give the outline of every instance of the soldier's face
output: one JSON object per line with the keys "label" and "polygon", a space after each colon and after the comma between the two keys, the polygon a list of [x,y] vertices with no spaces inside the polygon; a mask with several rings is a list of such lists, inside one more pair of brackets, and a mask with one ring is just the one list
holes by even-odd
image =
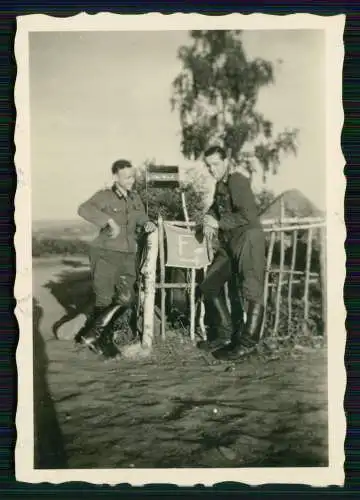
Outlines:
{"label": "soldier's face", "polygon": [[126,190],[129,191],[131,190],[134,184],[135,178],[134,172],[133,168],[125,168],[123,169],[118,171],[115,176],[116,180],[121,187]]}
{"label": "soldier's face", "polygon": [[226,161],[222,159],[221,155],[218,153],[216,153],[212,155],[205,158],[205,163],[211,175],[217,180],[221,180],[225,174],[227,169]]}

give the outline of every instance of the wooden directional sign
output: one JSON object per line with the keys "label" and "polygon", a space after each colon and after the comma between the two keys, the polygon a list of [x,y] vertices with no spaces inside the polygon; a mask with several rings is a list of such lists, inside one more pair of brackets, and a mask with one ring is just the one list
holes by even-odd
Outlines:
{"label": "wooden directional sign", "polygon": [[158,165],[150,165],[147,169],[147,182],[149,186],[154,187],[177,187],[180,185],[179,176],[179,166]]}
{"label": "wooden directional sign", "polygon": [[167,243],[167,260],[166,265],[167,267],[190,268],[200,269],[208,266],[210,263],[205,240],[200,241],[195,232],[195,229],[191,229],[180,227],[164,222],[164,226]]}

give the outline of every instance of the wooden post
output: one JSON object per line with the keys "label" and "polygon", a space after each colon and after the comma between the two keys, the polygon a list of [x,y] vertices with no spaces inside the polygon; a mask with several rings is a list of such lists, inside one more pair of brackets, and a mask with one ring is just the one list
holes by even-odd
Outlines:
{"label": "wooden post", "polygon": [[[280,231],[280,264],[278,281],[276,301],[275,319],[274,326],[274,334],[277,334],[278,327],[280,314],[281,302],[282,280],[283,276],[284,262],[284,231]],[[281,197],[281,207],[280,222],[280,226],[282,226],[284,218],[284,201]]]}
{"label": "wooden post", "polygon": [[144,282],[143,322],[142,346],[147,349],[151,349],[153,340],[154,328],[154,309],[155,299],[156,277],[156,273],[158,250],[158,231],[155,231],[147,235],[146,246],[147,244],[147,250],[146,257],[143,268]]}
{"label": "wooden post", "polygon": [[[205,306],[203,298],[201,298],[200,301],[200,308],[199,325],[204,341],[207,338],[205,324]],[[204,278],[206,277],[207,269],[208,268],[203,268]]]}
{"label": "wooden post", "polygon": [[[190,338],[193,343],[195,342],[195,323],[196,309],[195,298],[196,276],[196,270],[193,268],[191,268],[190,273],[190,332]],[[182,190],[181,192],[182,208],[183,210],[185,221],[189,230],[190,228],[189,218],[186,203],[185,194]]]}
{"label": "wooden post", "polygon": [[227,309],[231,311],[231,306],[230,293],[229,284],[227,281],[224,285],[224,293]]}
{"label": "wooden post", "polygon": [[191,278],[190,299],[190,338],[193,343],[195,342],[195,317],[196,307],[195,300],[196,274],[195,276],[196,271],[193,267],[191,270]]}
{"label": "wooden post", "polygon": [[165,302],[166,297],[165,284],[165,262],[164,239],[164,234],[163,219],[159,214],[158,221],[159,248],[160,268],[160,283],[161,305],[161,336],[162,340],[165,340],[166,334],[165,329],[166,331],[166,325]]}
{"label": "wooden post", "polygon": [[297,249],[298,231],[294,230],[292,237],[292,256],[291,265],[288,282],[288,336],[290,333],[292,317],[292,291],[293,279],[296,261]]}
{"label": "wooden post", "polygon": [[186,203],[185,194],[182,190],[181,192],[181,195],[182,207],[185,220],[188,225],[189,223],[189,218]]}
{"label": "wooden post", "polygon": [[309,300],[308,298],[309,292],[310,270],[311,266],[312,244],[312,237],[313,229],[309,227],[308,234],[307,242],[306,261],[305,277],[304,294],[304,331],[306,328],[306,323],[308,319],[309,311]]}
{"label": "wooden post", "polygon": [[266,316],[268,297],[269,279],[269,275],[271,271],[272,258],[275,242],[276,237],[276,233],[272,230],[270,237],[270,242],[267,255],[267,260],[265,273],[264,292],[264,315],[260,334],[260,338],[262,338],[265,325],[266,321]]}

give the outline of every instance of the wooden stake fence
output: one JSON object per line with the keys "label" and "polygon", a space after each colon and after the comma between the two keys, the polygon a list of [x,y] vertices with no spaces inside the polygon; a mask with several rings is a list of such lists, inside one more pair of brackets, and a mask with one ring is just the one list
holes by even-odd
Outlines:
{"label": "wooden stake fence", "polygon": [[261,330],[260,338],[262,338],[264,331],[266,317],[268,301],[269,289],[269,280],[270,276],[273,253],[274,248],[276,239],[276,233],[271,231],[270,239],[270,243],[267,255],[266,269],[265,272],[264,295],[264,306],[265,308],[264,313],[264,317]]}
{"label": "wooden stake fence", "polygon": [[[273,327],[271,330],[273,335],[278,333],[280,313],[281,309],[282,289],[283,285],[287,283],[288,287],[287,300],[288,305],[287,310],[287,331],[284,336],[288,336],[291,330],[293,299],[293,285],[304,283],[303,296],[304,313],[303,314],[303,332],[306,331],[307,322],[309,318],[310,307],[309,292],[311,283],[312,284],[321,282],[322,295],[323,299],[322,313],[325,318],[324,297],[326,293],[326,287],[323,282],[323,278],[325,266],[324,262],[326,250],[323,237],[319,256],[321,269],[320,273],[311,271],[311,265],[313,249],[314,231],[317,229],[323,232],[326,225],[325,219],[318,217],[305,218],[301,219],[295,218],[284,218],[282,208],[280,218],[277,222],[274,218],[263,223],[264,231],[270,234],[270,238],[268,250],[265,283],[265,312],[262,329],[263,333],[267,319],[266,313],[269,307],[269,299],[272,295],[270,291],[276,289],[275,312],[275,319]],[[305,268],[303,271],[295,270],[299,236],[299,231],[307,232],[306,245],[306,255]],[[284,235],[287,231],[292,233],[292,251],[290,269],[284,269]],[[272,262],[276,236],[280,232],[280,261],[274,270]],[[275,282],[270,282],[270,275],[276,277]],[[284,279],[285,274],[288,274],[288,278]]]}
{"label": "wooden stake fence", "polygon": [[298,230],[295,229],[292,235],[292,246],[293,250],[292,254],[291,265],[289,276],[288,285],[288,334],[291,328],[292,314],[292,293],[293,279],[295,272],[295,267],[297,251],[298,234]]}
{"label": "wooden stake fence", "polygon": [[160,283],[161,305],[161,336],[162,340],[165,340],[166,333],[165,330],[166,325],[165,318],[166,293],[165,288],[165,250],[163,219],[159,215],[158,220],[159,249],[160,269]]}
{"label": "wooden stake fence", "polygon": [[[280,231],[280,258],[279,277],[277,290],[276,303],[275,320],[273,334],[274,336],[278,330],[279,321],[280,313],[281,295],[282,287],[282,277],[284,269],[285,246],[284,243],[284,231]],[[283,224],[284,214],[284,201],[282,197],[281,201],[281,205],[280,224],[281,225]]]}
{"label": "wooden stake fence", "polygon": [[[309,292],[310,284],[321,281],[322,295],[325,296],[325,252],[324,235],[321,244],[321,273],[311,272],[311,261],[313,246],[314,230],[319,229],[324,234],[326,223],[325,219],[320,217],[298,218],[284,218],[284,208],[282,204],[280,219],[264,220],[263,225],[265,233],[270,233],[266,264],[264,290],[264,300],[265,312],[261,332],[263,337],[269,306],[269,299],[272,295],[270,291],[276,289],[274,324],[271,330],[272,335],[277,335],[279,326],[282,301],[282,288],[284,284],[288,284],[287,297],[287,325],[288,335],[291,328],[292,314],[292,292],[295,284],[303,283],[301,277],[304,277],[303,301],[304,305],[304,325],[309,317]],[[166,337],[166,313],[165,308],[166,300],[166,290],[176,289],[185,289],[190,291],[190,340],[195,341],[196,313],[195,295],[196,283],[196,269],[192,267],[190,283],[165,283],[165,247],[164,224],[190,228],[195,226],[195,222],[165,221],[159,216],[158,223],[158,239],[160,274],[160,282],[155,284],[154,289],[160,289],[161,299],[161,337],[163,341]],[[295,269],[298,245],[299,231],[307,232],[306,262],[304,271]],[[292,232],[292,251],[290,269],[285,268],[285,232]],[[273,267],[274,248],[277,240],[280,240],[280,260],[278,269]],[[204,331],[204,312],[203,305],[201,302],[200,327]],[[271,276],[277,276],[275,283],[271,280]],[[323,314],[325,314],[325,302],[323,298]]]}

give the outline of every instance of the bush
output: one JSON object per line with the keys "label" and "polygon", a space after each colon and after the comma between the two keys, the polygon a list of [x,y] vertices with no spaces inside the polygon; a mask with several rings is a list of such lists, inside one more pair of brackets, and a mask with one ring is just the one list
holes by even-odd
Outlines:
{"label": "bush", "polygon": [[136,181],[136,188],[146,208],[147,205],[149,217],[153,220],[156,220],[160,214],[163,219],[170,220],[185,221],[180,192],[184,190],[189,219],[192,221],[198,221],[201,217],[204,211],[204,198],[203,193],[196,189],[194,185],[189,183],[182,186],[182,188],[168,188],[148,187],[148,190],[146,191],[145,175],[143,173]]}
{"label": "bush", "polygon": [[83,255],[87,254],[88,250],[88,245],[86,242],[79,239],[72,239],[50,238],[42,238],[32,237],[32,257],[42,257],[58,255]]}
{"label": "bush", "polygon": [[277,331],[274,331],[274,326],[276,310],[275,298],[276,296],[276,290],[267,305],[266,321],[265,325],[264,334],[266,336],[273,334],[280,338],[289,337],[293,338],[306,335],[322,335],[324,331],[324,323],[322,303],[322,297],[320,283],[310,284],[308,302],[309,300],[308,318],[305,323],[304,318],[303,283],[293,285],[291,305],[291,322],[289,322],[288,293],[288,288],[285,284],[282,288],[279,318]]}
{"label": "bush", "polygon": [[268,208],[269,206],[276,198],[275,194],[271,191],[267,189],[262,189],[260,192],[255,194],[255,199],[258,210],[258,213],[261,214],[264,210]]}

